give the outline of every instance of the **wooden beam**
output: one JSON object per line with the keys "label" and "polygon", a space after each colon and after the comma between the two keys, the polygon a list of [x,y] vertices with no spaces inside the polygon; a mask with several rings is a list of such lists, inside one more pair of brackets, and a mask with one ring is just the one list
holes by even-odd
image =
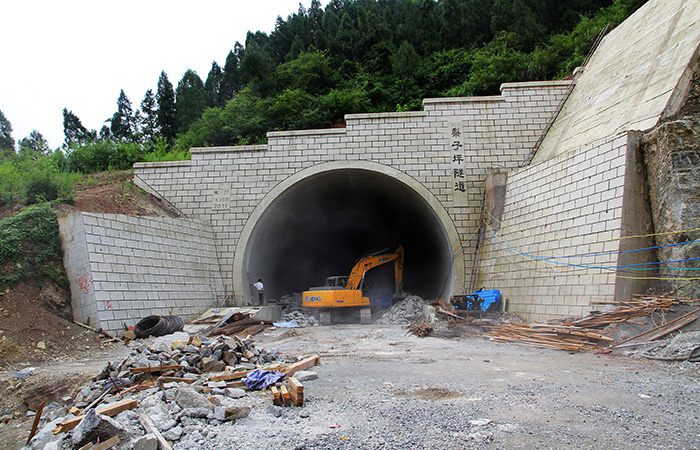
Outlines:
{"label": "wooden beam", "polygon": [[131,374],[142,373],[146,373],[161,372],[171,370],[179,370],[184,367],[181,365],[168,365],[164,366],[162,365],[160,366],[152,366],[136,368],[131,368],[130,371]]}
{"label": "wooden beam", "polygon": [[273,399],[273,405],[281,406],[281,398],[280,393],[278,388],[274,386],[273,385],[270,389],[272,393]]}
{"label": "wooden beam", "polygon": [[294,377],[290,377],[288,381],[289,381],[289,392],[291,397],[292,403],[296,406],[303,406],[304,400],[304,387],[301,382],[300,382]]}
{"label": "wooden beam", "polygon": [[283,384],[280,388],[280,391],[282,399],[282,405],[285,406],[291,406],[291,400],[290,395],[287,389]]}
{"label": "wooden beam", "polygon": [[299,371],[305,370],[316,365],[320,364],[320,355],[314,355],[296,363],[286,366],[279,368],[274,369],[283,373],[288,377]]}
{"label": "wooden beam", "polygon": [[152,421],[148,416],[144,414],[140,414],[139,419],[140,422],[146,431],[147,433],[151,433],[155,436],[159,443],[162,450],[172,450],[171,445],[165,439],[160,432],[154,425]]}
{"label": "wooden beam", "polygon": [[[95,411],[98,414],[104,415],[112,417],[124,411],[136,408],[137,404],[137,399],[127,399],[104,407]],[[53,434],[57,434],[71,430],[77,426],[84,417],[84,415],[82,415],[71,419],[60,422],[53,431]]]}
{"label": "wooden beam", "polygon": [[236,380],[244,378],[248,376],[251,371],[241,371],[219,375],[210,377],[207,381],[211,381],[215,382],[218,381],[223,381]]}
{"label": "wooden beam", "polygon": [[42,413],[46,403],[46,401],[42,401],[42,402],[37,409],[36,413],[30,433],[30,434],[27,441],[27,445],[29,445],[29,443],[36,433]]}
{"label": "wooden beam", "polygon": [[194,382],[198,380],[190,378],[185,378],[166,376],[162,376],[158,378],[158,381],[164,383],[168,383],[173,382],[180,383],[180,382],[189,384]]}
{"label": "wooden beam", "polygon": [[113,436],[113,437],[101,443],[95,445],[89,450],[107,450],[119,444],[121,439],[117,436]]}
{"label": "wooden beam", "polygon": [[618,343],[617,344],[611,345],[605,348],[607,350],[614,348],[622,344],[630,341],[647,334],[651,333],[660,329],[667,326],[680,321],[700,311],[700,308],[699,308],[684,315],[679,317],[672,321],[662,325],[656,327],[651,329],[629,338]]}

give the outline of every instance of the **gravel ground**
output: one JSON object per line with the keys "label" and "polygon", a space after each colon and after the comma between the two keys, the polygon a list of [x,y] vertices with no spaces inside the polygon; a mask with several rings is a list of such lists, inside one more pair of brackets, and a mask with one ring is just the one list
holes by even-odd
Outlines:
{"label": "gravel ground", "polygon": [[269,393],[254,393],[241,400],[253,409],[249,417],[212,429],[191,427],[186,437],[173,446],[177,449],[356,449],[513,448],[700,449],[700,374],[698,364],[662,362],[618,355],[577,354],[490,342],[477,337],[465,339],[418,338],[406,335],[403,327],[386,325],[358,326],[353,325],[270,331],[256,336],[257,346],[292,355],[321,354],[321,365],[314,368],[320,378],[305,382],[305,406],[284,408],[271,406]]}
{"label": "gravel ground", "polygon": [[[576,353],[496,343],[477,337],[444,338],[408,336],[404,325],[338,325],[297,329],[270,329],[254,337],[256,347],[291,356],[321,355],[321,364],[311,369],[318,374],[318,379],[305,381],[305,403],[303,407],[273,407],[269,391],[251,391],[235,404],[252,408],[248,417],[233,422],[218,423],[196,418],[182,420],[183,437],[173,443],[174,450],[235,449],[483,449],[696,449],[700,448],[700,364],[666,362],[631,356]],[[89,362],[96,374],[104,365],[104,358],[119,362],[130,349],[119,346]],[[20,429],[4,426],[0,431],[0,447],[13,449]],[[128,411],[117,419],[124,424],[135,420],[136,412]]]}

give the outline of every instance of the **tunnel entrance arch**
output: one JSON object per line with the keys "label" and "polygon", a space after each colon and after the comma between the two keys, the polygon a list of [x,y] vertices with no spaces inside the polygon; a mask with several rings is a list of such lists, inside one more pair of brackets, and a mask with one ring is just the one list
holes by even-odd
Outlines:
{"label": "tunnel entrance arch", "polygon": [[[291,176],[272,189],[256,207],[243,229],[234,256],[233,279],[234,295],[237,302],[246,303],[254,297],[249,285],[260,277],[264,280],[267,299],[274,299],[321,285],[327,276],[348,274],[356,258],[401,243],[406,251],[404,286],[406,291],[428,298],[447,297],[457,282],[460,286],[465,276],[464,261],[460,254],[453,256],[453,243],[458,242],[458,232],[448,213],[432,192],[412,177],[387,165],[363,161],[348,161],[321,164],[307,168]],[[375,269],[376,284],[387,280],[380,269]]]}

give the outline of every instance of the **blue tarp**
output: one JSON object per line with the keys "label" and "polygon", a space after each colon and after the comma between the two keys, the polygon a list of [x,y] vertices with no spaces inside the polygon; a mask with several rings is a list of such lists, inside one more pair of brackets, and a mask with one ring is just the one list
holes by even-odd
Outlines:
{"label": "blue tarp", "polygon": [[486,311],[492,304],[494,307],[498,307],[500,299],[500,290],[486,290],[482,288],[470,295],[475,295],[482,299],[481,310]]}
{"label": "blue tarp", "polygon": [[248,374],[249,375],[245,378],[241,380],[248,389],[263,389],[275,383],[286,376],[284,373],[268,370],[262,370],[258,369]]}

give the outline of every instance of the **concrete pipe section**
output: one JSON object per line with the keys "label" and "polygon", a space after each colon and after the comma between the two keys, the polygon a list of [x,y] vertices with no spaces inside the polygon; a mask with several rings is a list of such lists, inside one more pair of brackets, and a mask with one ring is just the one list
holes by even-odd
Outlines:
{"label": "concrete pipe section", "polygon": [[[320,172],[304,178],[284,190],[261,213],[250,236],[247,247],[244,267],[251,282],[263,278],[266,298],[277,299],[288,294],[299,293],[313,286],[323,286],[327,276],[348,275],[358,258],[401,243],[405,248],[404,291],[428,298],[438,298],[448,293],[453,275],[453,267],[450,241],[442,223],[426,200],[413,189],[395,178],[376,171],[352,169],[343,169]],[[371,287],[393,287],[393,264],[387,264],[371,270],[367,275]]]}

